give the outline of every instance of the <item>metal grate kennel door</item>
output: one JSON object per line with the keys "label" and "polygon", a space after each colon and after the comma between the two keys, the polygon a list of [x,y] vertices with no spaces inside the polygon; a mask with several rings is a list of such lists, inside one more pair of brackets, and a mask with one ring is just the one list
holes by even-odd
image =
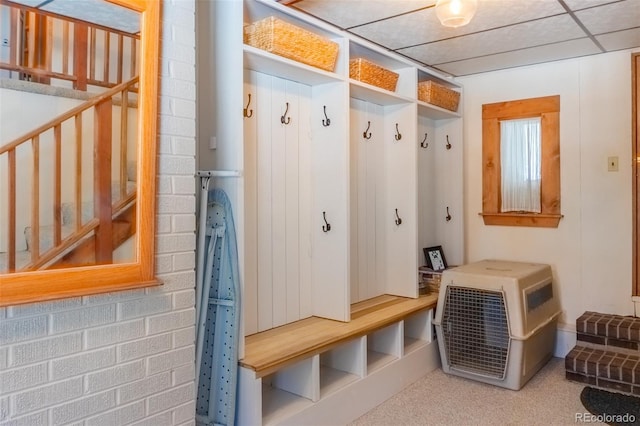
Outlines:
{"label": "metal grate kennel door", "polygon": [[442,319],[442,327],[447,358],[449,367],[470,373],[502,380],[505,377],[510,340],[509,328],[503,293],[495,291],[449,286],[446,295]]}

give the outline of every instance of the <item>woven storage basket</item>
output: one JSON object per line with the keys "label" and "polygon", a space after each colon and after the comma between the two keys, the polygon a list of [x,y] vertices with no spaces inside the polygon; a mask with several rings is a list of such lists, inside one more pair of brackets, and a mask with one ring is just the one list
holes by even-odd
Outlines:
{"label": "woven storage basket", "polygon": [[418,84],[418,99],[425,102],[438,106],[451,111],[457,112],[460,95],[460,93],[432,81],[425,81]]}
{"label": "woven storage basket", "polygon": [[391,91],[395,91],[398,78],[398,74],[368,61],[362,58],[351,59],[350,63],[349,72],[350,78],[379,87]]}
{"label": "woven storage basket", "polygon": [[244,27],[245,44],[312,66],[329,71],[334,71],[338,53],[338,44],[311,32],[271,16]]}

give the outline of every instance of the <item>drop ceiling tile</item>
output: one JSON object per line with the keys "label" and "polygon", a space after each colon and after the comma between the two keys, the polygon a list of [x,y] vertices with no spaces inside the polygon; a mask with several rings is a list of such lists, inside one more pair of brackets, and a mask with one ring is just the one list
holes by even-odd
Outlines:
{"label": "drop ceiling tile", "polygon": [[595,35],[616,31],[629,29],[640,26],[640,1],[636,0],[628,0],[615,3],[613,3],[598,7],[582,10],[575,13],[576,17],[584,24],[588,31]]}
{"label": "drop ceiling tile", "polygon": [[295,8],[324,20],[344,29],[417,10],[434,5],[437,0],[396,0],[392,1],[386,0],[304,0],[291,5]]}
{"label": "drop ceiling tile", "polygon": [[54,0],[41,7],[42,10],[82,20],[129,33],[137,33],[140,29],[140,14],[136,12],[103,0],[76,0],[72,1],[64,0]]}
{"label": "drop ceiling tile", "polygon": [[560,15],[477,33],[404,49],[397,51],[402,54],[414,58],[423,63],[433,65],[487,55],[585,37],[585,33],[568,14]]}
{"label": "drop ceiling tile", "polygon": [[565,4],[573,11],[579,10],[602,5],[615,2],[620,0],[564,0]]}
{"label": "drop ceiling tile", "polygon": [[542,18],[566,12],[557,0],[539,0],[532,2],[509,0],[495,0],[487,2],[483,1],[479,2],[478,9],[475,16],[468,25],[457,28],[450,28],[442,26],[437,19],[434,8],[430,8],[361,26],[351,29],[353,33],[392,49],[396,49],[472,33],[515,23]]}
{"label": "drop ceiling tile", "polygon": [[632,48],[640,46],[640,28],[636,28],[627,30],[604,34],[596,37],[598,41],[607,51],[611,51]]}
{"label": "drop ceiling tile", "polygon": [[540,63],[601,53],[599,48],[588,38],[575,40],[559,43],[492,55],[444,64],[438,65],[438,69],[456,76],[466,75]]}

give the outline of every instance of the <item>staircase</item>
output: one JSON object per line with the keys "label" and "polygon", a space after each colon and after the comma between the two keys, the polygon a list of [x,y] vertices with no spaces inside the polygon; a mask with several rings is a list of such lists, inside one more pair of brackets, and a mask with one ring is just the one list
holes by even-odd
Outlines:
{"label": "staircase", "polygon": [[594,387],[639,396],[640,392],[640,318],[631,317],[593,312],[586,312],[576,320],[577,344],[569,353],[565,359],[566,379],[573,381],[583,383]]}

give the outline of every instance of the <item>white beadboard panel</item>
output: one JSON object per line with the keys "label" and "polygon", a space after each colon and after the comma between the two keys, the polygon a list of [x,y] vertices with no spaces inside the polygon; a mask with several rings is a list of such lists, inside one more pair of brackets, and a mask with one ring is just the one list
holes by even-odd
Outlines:
{"label": "white beadboard panel", "polygon": [[543,19],[514,25],[440,41],[399,50],[399,52],[408,55],[426,63],[437,64],[515,50],[529,47],[533,47],[570,39],[585,37],[585,33],[568,14]]}
{"label": "white beadboard panel", "polygon": [[385,185],[385,181],[388,170],[385,164],[384,121],[384,111],[382,106],[367,101],[367,124],[371,121],[371,138],[365,142],[365,159],[364,164],[365,170],[363,187],[364,197],[364,209],[363,216],[364,224],[362,253],[365,257],[365,265],[364,278],[361,282],[362,300],[381,295],[384,291],[384,278],[386,274],[385,250],[386,240],[386,234],[384,230],[384,213],[387,201],[387,195]]}
{"label": "white beadboard panel", "polygon": [[350,303],[354,303],[360,300],[359,289],[359,284],[361,265],[361,261],[359,257],[359,242],[358,240],[359,230],[362,225],[358,218],[362,195],[358,192],[360,171],[364,168],[361,164],[360,151],[360,145],[364,142],[361,137],[363,126],[366,122],[363,111],[363,101],[351,98],[350,103],[349,126],[349,137],[350,151],[349,155],[350,179],[349,185],[350,197],[350,214],[349,218],[351,225],[349,254],[351,263],[350,272]]}
{"label": "white beadboard panel", "polygon": [[510,0],[495,0],[490,2],[480,2],[479,6],[473,20],[467,25],[459,28],[450,28],[442,26],[437,19],[434,8],[430,8],[409,14],[397,16],[352,29],[352,32],[365,38],[393,49],[397,49],[438,40],[451,38],[512,24],[561,14],[565,12],[561,5],[555,0],[544,0],[533,2],[521,2]]}
{"label": "white beadboard panel", "polygon": [[594,8],[582,10],[575,13],[578,18],[592,34],[597,35],[609,32],[624,30],[640,26],[640,6],[636,0],[629,0],[614,4],[610,4]]}
{"label": "white beadboard panel", "polygon": [[255,242],[258,255],[257,263],[258,309],[258,331],[266,330],[273,327],[273,301],[271,247],[272,237],[272,214],[271,210],[272,188],[271,147],[272,142],[271,135],[271,127],[280,123],[272,124],[274,114],[271,113],[271,77],[264,74],[258,73],[256,81],[256,117],[258,130],[256,139],[257,153],[257,234]]}
{"label": "white beadboard panel", "polygon": [[[424,265],[425,261],[422,252],[423,248],[436,245],[435,235],[436,231],[435,216],[435,205],[432,201],[435,197],[436,186],[435,181],[435,148],[436,142],[434,124],[433,120],[422,116],[418,116],[418,131],[417,138],[418,151],[417,155],[418,163],[418,215],[417,219],[418,231],[418,265]],[[425,147],[418,145],[424,141]]]}
{"label": "white beadboard panel", "polygon": [[[286,139],[290,126],[294,126],[299,119],[297,99],[287,93],[288,80],[273,77],[272,83],[271,104],[271,163],[271,181],[272,185],[271,198],[271,251],[261,253],[270,254],[272,262],[273,314],[273,326],[277,327],[286,323],[287,304],[286,289],[286,228],[287,224],[286,205],[286,170],[288,166],[286,159]],[[286,125],[281,122],[283,116],[285,120]]]}
{"label": "white beadboard panel", "polygon": [[442,70],[457,75],[464,75],[501,69],[535,64],[562,59],[568,57],[576,57],[596,54],[600,53],[600,49],[588,38],[583,38],[575,40],[508,52],[465,60],[441,64],[436,67]]}
{"label": "white beadboard panel", "polygon": [[256,333],[258,329],[258,256],[256,240],[258,227],[257,206],[257,117],[260,112],[256,107],[258,94],[256,86],[258,77],[255,71],[244,70],[244,100],[250,101],[247,113],[250,117],[245,117],[243,122],[244,138],[244,168],[243,166],[245,208],[244,233],[246,240],[244,246],[244,278],[243,283],[244,287],[242,303],[243,308],[244,334],[248,335]]}
{"label": "white beadboard panel", "polygon": [[634,47],[640,45],[640,27],[637,28],[604,34],[595,37],[598,41],[607,51],[620,50]]}

